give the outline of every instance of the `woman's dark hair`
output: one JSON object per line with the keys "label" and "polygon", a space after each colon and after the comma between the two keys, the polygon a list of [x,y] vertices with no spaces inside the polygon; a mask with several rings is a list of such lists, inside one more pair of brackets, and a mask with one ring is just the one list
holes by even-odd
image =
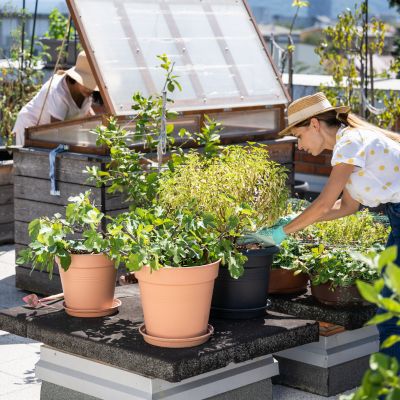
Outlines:
{"label": "woman's dark hair", "polygon": [[337,114],[336,110],[329,110],[329,111],[319,114],[304,121],[303,121],[296,125],[296,127],[302,127],[309,126],[311,121],[311,118],[315,118],[321,121],[323,121],[330,127],[340,127],[341,123],[347,125],[347,114]]}
{"label": "woman's dark hair", "polygon": [[[384,129],[378,127],[369,123],[356,115],[352,113],[348,113],[338,114],[335,110],[331,110],[324,113],[314,116],[314,118],[323,121],[330,127],[337,126],[335,127],[340,127],[341,123],[350,128],[360,128],[367,129],[378,132],[382,134],[396,142],[400,143],[400,135],[394,132]],[[305,120],[294,126],[299,127],[305,127],[310,125],[311,118]]]}
{"label": "woman's dark hair", "polygon": [[67,83],[74,85],[76,82],[76,80],[75,80],[68,75],[66,75],[66,79]]}
{"label": "woman's dark hair", "polygon": [[104,102],[101,95],[99,91],[93,91],[92,96],[94,104],[95,103],[102,106],[103,104],[104,106]]}

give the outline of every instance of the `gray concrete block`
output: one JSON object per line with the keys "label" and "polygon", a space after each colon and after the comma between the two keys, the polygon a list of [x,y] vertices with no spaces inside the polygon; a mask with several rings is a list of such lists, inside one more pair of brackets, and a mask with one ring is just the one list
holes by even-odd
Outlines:
{"label": "gray concrete block", "polygon": [[53,400],[57,399],[58,400],[99,400],[101,399],[91,396],[60,386],[44,381],[42,381],[40,396],[40,400]]}
{"label": "gray concrete block", "polygon": [[293,360],[290,360],[279,356],[275,356],[279,363],[280,374],[273,378],[273,383],[285,385],[309,392],[325,396],[332,396],[353,388],[359,385],[365,372],[368,368],[369,359],[369,355],[341,364],[327,368],[323,368]]}
{"label": "gray concrete block", "polygon": [[[267,379],[260,382],[246,386],[242,388],[227,392],[226,393],[208,398],[207,400],[241,400],[245,399],[254,400],[272,400],[272,386],[271,379]],[[101,400],[97,397],[90,396],[83,393],[44,381],[43,380],[41,389],[40,400]]]}
{"label": "gray concrete block", "polygon": [[272,400],[272,383],[271,379],[265,379],[265,380],[252,384],[243,387],[238,389],[234,390],[215,396],[208,398],[208,400],[242,400],[246,399],[251,400]]}

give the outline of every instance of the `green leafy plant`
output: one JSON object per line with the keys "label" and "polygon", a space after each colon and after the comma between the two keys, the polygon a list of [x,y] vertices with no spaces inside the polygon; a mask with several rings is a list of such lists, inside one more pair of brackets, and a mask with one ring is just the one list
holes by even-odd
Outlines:
{"label": "green leafy plant", "polygon": [[288,195],[286,184],[286,169],[274,161],[269,160],[267,151],[263,146],[253,145],[246,146],[229,146],[225,148],[215,157],[207,158],[196,152],[189,153],[182,164],[176,166],[174,170],[165,171],[160,182],[158,200],[165,208],[174,210],[181,207],[190,207],[200,212],[213,213],[217,219],[217,229],[221,232],[227,231],[227,223],[238,207],[243,209],[237,224],[238,234],[246,230],[254,230],[260,227],[271,225],[283,213]]}
{"label": "green leafy plant", "polygon": [[[43,35],[47,38],[52,39],[62,40],[65,36],[68,25],[68,19],[55,7],[50,13],[48,18],[49,20],[49,26],[48,31]],[[74,35],[74,28],[70,27],[70,35]]]}
{"label": "green leafy plant", "polygon": [[[29,40],[24,41],[23,51],[21,51],[21,27],[17,27],[11,34],[12,41],[10,48],[10,57],[7,59],[8,65],[0,70],[0,142],[7,146],[13,145],[14,141],[13,128],[18,114],[22,107],[29,102],[41,87],[44,75],[39,65],[46,54],[40,41],[35,40],[35,47],[39,50],[37,55],[31,54],[29,49],[31,44]],[[28,16],[27,12],[23,11],[13,11],[19,19],[26,20]]]}
{"label": "green leafy plant", "polygon": [[366,209],[353,214],[336,220],[320,222],[314,224],[296,235],[301,240],[310,243],[324,244],[327,248],[334,247],[347,247],[350,245],[354,248],[360,251],[366,250],[377,245],[382,247],[386,242],[390,229],[386,224],[379,222],[374,214]]}
{"label": "green leafy plant", "polygon": [[[381,91],[374,90],[373,83],[374,79],[388,76],[387,71],[380,76],[369,68],[368,83],[365,71],[365,64],[371,66],[372,54],[381,55],[384,47],[386,27],[382,21],[374,18],[367,22],[365,17],[367,4],[364,0],[359,6],[356,5],[354,10],[347,9],[339,15],[336,25],[328,27],[323,30],[323,39],[320,45],[315,50],[320,58],[320,63],[328,74],[332,75],[334,87],[321,86],[320,90],[324,91],[333,105],[338,105],[339,99],[342,103],[350,106],[354,112],[365,117],[371,122],[383,127],[391,128],[400,114],[400,104],[399,97],[395,92],[388,93]],[[370,97],[368,100],[374,108],[377,103],[381,103],[385,108],[384,112],[365,112],[367,107],[360,95],[369,84],[373,87],[368,92]],[[389,71],[398,74],[400,67],[399,62],[393,62]],[[370,33],[367,44],[365,39],[368,31]],[[365,54],[368,49],[368,55]]]}
{"label": "green leafy plant", "polygon": [[[113,229],[126,233],[128,225],[137,223],[137,219],[146,213],[146,221],[142,221],[143,226],[153,226],[148,221],[152,214],[157,214],[156,220],[160,223],[159,205],[165,210],[162,214],[164,219],[171,225],[171,230],[182,233],[188,240],[180,240],[176,237],[170,236],[170,242],[179,244],[181,253],[185,254],[189,249],[188,245],[191,241],[189,232],[180,231],[178,220],[191,208],[191,218],[207,227],[203,237],[196,238],[206,247],[210,246],[209,255],[213,254],[213,245],[207,238],[211,232],[218,240],[218,256],[229,269],[232,276],[238,277],[243,271],[244,257],[228,238],[234,239],[241,230],[240,225],[252,212],[247,205],[232,202],[224,213],[224,230],[217,230],[218,220],[217,215],[203,210],[187,207],[183,204],[174,208],[161,202],[159,188],[162,182],[188,167],[188,163],[194,152],[186,154],[182,147],[189,142],[194,146],[201,146],[201,159],[211,163],[220,158],[220,124],[207,118],[199,133],[190,133],[183,129],[174,134],[174,125],[166,121],[173,119],[175,114],[168,111],[166,106],[173,101],[166,94],[181,88],[173,71],[173,65],[166,55],[159,57],[166,75],[161,95],[145,97],[138,93],[133,95],[135,116],[135,125],[132,131],[122,129],[114,119],[110,119],[107,126],[102,126],[95,129],[98,136],[97,144],[109,147],[111,160],[104,170],[97,168],[87,168],[87,172],[97,185],[107,185],[109,193],[123,192],[130,205],[131,213],[123,214],[118,220],[113,222]],[[161,222],[146,242],[151,247],[144,247],[140,260],[149,259],[157,246],[169,255],[167,235]],[[140,263],[132,264],[132,259],[138,261],[139,253],[129,256],[123,255],[133,252],[129,249],[136,248],[135,242],[124,248],[121,255],[129,268],[137,268]],[[147,153],[137,152],[132,144],[139,142],[144,144]],[[204,218],[209,221],[212,214],[214,223],[205,225]],[[160,265],[164,262],[158,254],[159,264],[153,260],[154,265]],[[163,151],[169,151],[169,157],[162,157]],[[125,241],[133,240],[131,236],[124,236]],[[154,150],[157,150],[157,163],[154,159]],[[188,199],[192,203],[196,201]]]}
{"label": "green leafy plant", "polygon": [[[24,265],[32,263],[32,269],[38,268],[42,271],[44,269],[48,272],[51,279],[55,258],[58,257],[62,268],[67,271],[71,262],[71,254],[85,254],[109,252],[111,248],[115,249],[120,240],[114,231],[112,236],[104,234],[100,230],[104,215],[90,200],[90,191],[68,199],[70,203],[66,206],[66,217],[64,219],[61,214],[55,214],[52,218],[42,217],[34,220],[30,222],[28,230],[32,241],[27,248],[21,251],[16,262]],[[110,254],[114,255],[113,250]]]}
{"label": "green leafy plant", "polygon": [[[316,223],[302,231],[298,232],[283,242],[281,246],[281,253],[277,255],[274,264],[275,268],[281,267],[300,272],[306,272],[310,275],[313,286],[330,282],[332,287],[354,285],[358,279],[366,282],[370,282],[378,278],[378,271],[362,260],[356,260],[352,255],[353,251],[368,252],[378,251],[383,249],[389,233],[389,227],[378,217],[366,209],[355,214],[336,220]],[[301,211],[302,207],[300,202],[291,202],[288,207],[289,213],[294,209]]]}
{"label": "green leafy plant", "polygon": [[180,209],[173,213],[167,213],[160,207],[156,206],[147,209],[137,208],[132,211],[118,215],[107,228],[110,235],[116,234],[122,239],[119,247],[112,257],[116,260],[117,266],[122,260],[129,270],[137,271],[147,264],[153,270],[157,270],[165,266],[182,267],[205,265],[220,259],[234,267],[235,261],[246,258],[234,248],[231,242],[220,236],[215,229],[215,218],[211,215],[199,215],[187,209]]}
{"label": "green leafy plant", "polygon": [[280,251],[275,255],[272,266],[273,269],[283,269],[292,270],[294,273],[296,275],[303,272],[308,274],[309,270],[308,266],[303,258],[303,254],[307,254],[307,249],[305,245],[292,237],[288,237],[287,239],[283,241],[280,247]]}
{"label": "green leafy plant", "polygon": [[[362,296],[368,301],[387,311],[375,316],[367,323],[370,325],[378,324],[394,317],[400,318],[400,269],[395,263],[397,256],[397,246],[393,246],[386,249],[379,254],[375,252],[365,255],[359,253],[353,255],[357,260],[361,259],[363,262],[368,264],[379,272],[381,277],[373,283],[368,283],[361,281],[357,281],[357,286]],[[400,398],[400,387],[399,364],[396,358],[381,353],[371,354],[369,365],[370,367],[364,375],[361,385],[353,394],[346,396],[341,396],[341,400],[362,400],[377,399],[394,400]],[[382,345],[382,348],[388,348],[400,341],[400,335],[390,335]],[[386,286],[392,290],[393,294],[389,297],[383,297],[381,293],[384,286]]]}

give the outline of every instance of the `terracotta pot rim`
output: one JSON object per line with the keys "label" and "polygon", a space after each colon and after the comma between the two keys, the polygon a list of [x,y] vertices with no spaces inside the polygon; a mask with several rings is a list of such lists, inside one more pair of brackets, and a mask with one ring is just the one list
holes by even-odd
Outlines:
{"label": "terracotta pot rim", "polygon": [[[221,259],[218,259],[217,261],[206,264],[199,265],[193,266],[182,267],[178,266],[164,266],[158,270],[152,271],[151,270],[152,273],[155,272],[163,270],[167,270],[188,269],[193,269],[202,268],[215,265],[215,264],[219,264],[221,261]],[[150,266],[148,265],[146,265],[141,268],[148,268],[149,270]],[[134,271],[137,272],[139,271]]]}

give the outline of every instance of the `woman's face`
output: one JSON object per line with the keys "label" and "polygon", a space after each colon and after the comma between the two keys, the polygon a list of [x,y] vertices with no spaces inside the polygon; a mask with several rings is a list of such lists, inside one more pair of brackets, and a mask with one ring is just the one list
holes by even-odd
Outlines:
{"label": "woman's face", "polygon": [[326,148],[324,136],[321,131],[321,125],[320,121],[315,118],[312,118],[309,126],[300,127],[296,127],[292,128],[292,134],[298,138],[298,149],[306,151],[306,152],[315,156],[318,155]]}
{"label": "woman's face", "polygon": [[77,82],[74,84],[76,85],[79,92],[82,96],[86,98],[87,97],[91,96],[93,92],[93,90],[89,89]]}

